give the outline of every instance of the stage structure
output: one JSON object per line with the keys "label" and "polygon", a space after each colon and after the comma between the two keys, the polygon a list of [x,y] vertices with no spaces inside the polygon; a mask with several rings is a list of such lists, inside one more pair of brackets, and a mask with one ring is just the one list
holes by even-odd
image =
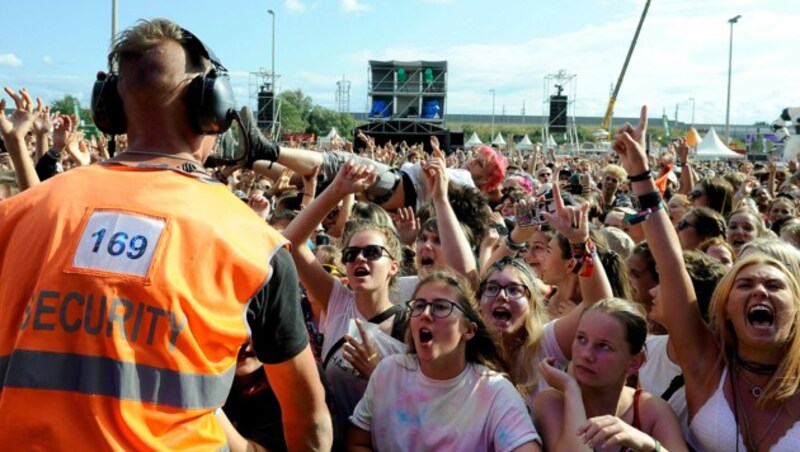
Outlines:
{"label": "stage structure", "polygon": [[269,70],[262,69],[257,72],[251,72],[249,78],[249,90],[250,104],[256,106],[255,113],[258,128],[267,135],[271,137],[281,137],[281,129],[280,100],[276,95],[277,91],[273,84],[279,76],[272,74]]}
{"label": "stage structure", "polygon": [[337,109],[338,113],[350,113],[350,107],[351,82],[345,78],[344,74],[341,81],[337,81],[336,99]]}
{"label": "stage structure", "polygon": [[410,144],[422,141],[429,150],[428,137],[433,134],[439,137],[442,149],[448,151],[451,145],[463,144],[463,133],[450,137],[450,132],[446,129],[447,61],[376,61],[370,60],[368,72],[368,123],[357,128],[366,134],[375,137],[378,144],[390,140],[397,143],[403,140]]}
{"label": "stage structure", "polygon": [[570,149],[578,149],[579,142],[575,117],[575,109],[577,77],[575,74],[567,74],[565,70],[561,70],[557,73],[545,75],[543,83],[543,106],[542,143],[554,142],[561,144],[567,144]]}

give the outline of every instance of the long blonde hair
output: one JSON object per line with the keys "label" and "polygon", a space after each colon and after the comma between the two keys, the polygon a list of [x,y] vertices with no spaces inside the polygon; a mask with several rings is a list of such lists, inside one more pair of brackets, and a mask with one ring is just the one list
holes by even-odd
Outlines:
{"label": "long blonde hair", "polygon": [[[492,265],[487,272],[483,279],[484,284],[493,273],[502,271],[508,267],[512,267],[522,283],[529,291],[528,304],[529,310],[520,332],[519,347],[515,350],[506,350],[505,344],[501,342],[503,354],[510,367],[510,374],[519,392],[526,398],[537,391],[539,380],[537,366],[532,364],[538,362],[542,340],[544,333],[544,326],[549,319],[536,279],[526,262],[521,258],[504,258]],[[482,297],[483,285],[482,283],[478,296]]]}
{"label": "long blonde hair", "polygon": [[765,388],[762,396],[758,398],[757,406],[763,406],[779,404],[793,396],[800,386],[800,337],[797,333],[797,328],[800,322],[800,285],[795,277],[784,264],[766,254],[756,253],[749,255],[737,262],[731,270],[723,277],[713,295],[710,309],[711,319],[710,325],[714,336],[718,343],[723,347],[723,357],[727,365],[735,363],[737,356],[738,340],[733,325],[725,316],[726,307],[738,273],[749,266],[758,265],[769,265],[781,271],[785,276],[788,282],[789,288],[794,297],[795,310],[790,339],[784,346],[784,356],[779,365],[777,370]]}

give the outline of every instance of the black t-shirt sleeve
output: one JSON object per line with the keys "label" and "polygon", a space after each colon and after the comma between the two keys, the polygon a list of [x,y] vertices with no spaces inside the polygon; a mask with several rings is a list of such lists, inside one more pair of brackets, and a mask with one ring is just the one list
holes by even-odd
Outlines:
{"label": "black t-shirt sleeve", "polygon": [[267,283],[250,301],[247,313],[247,319],[252,335],[253,348],[258,359],[265,364],[277,364],[293,358],[308,345],[308,336],[301,312],[299,282],[294,263],[289,252],[281,247],[271,260],[272,275]]}

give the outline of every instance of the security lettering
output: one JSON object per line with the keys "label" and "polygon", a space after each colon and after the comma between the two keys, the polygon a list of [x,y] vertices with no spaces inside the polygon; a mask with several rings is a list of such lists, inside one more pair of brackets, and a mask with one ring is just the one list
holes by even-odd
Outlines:
{"label": "security lettering", "polygon": [[71,292],[61,293],[57,291],[43,290],[33,296],[26,308],[20,329],[24,330],[30,327],[34,330],[49,331],[60,329],[68,333],[77,333],[83,330],[86,334],[111,336],[116,330],[122,339],[132,342],[145,343],[152,345],[158,336],[166,335],[170,345],[170,349],[174,348],[182,330],[186,327],[187,321],[186,317],[175,312],[144,303],[117,297],[110,297],[100,294]]}

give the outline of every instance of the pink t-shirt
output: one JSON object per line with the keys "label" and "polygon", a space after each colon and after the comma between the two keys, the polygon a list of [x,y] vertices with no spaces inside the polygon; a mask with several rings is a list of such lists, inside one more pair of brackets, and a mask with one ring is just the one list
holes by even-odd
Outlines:
{"label": "pink t-shirt", "polygon": [[462,450],[509,451],[529,442],[541,442],[521,396],[507,379],[481,365],[469,364],[461,374],[451,380],[437,380],[426,377],[420,370],[416,355],[398,354],[383,359],[375,370],[365,393],[350,419],[354,425],[371,433],[373,449],[381,451],[435,450]]}

